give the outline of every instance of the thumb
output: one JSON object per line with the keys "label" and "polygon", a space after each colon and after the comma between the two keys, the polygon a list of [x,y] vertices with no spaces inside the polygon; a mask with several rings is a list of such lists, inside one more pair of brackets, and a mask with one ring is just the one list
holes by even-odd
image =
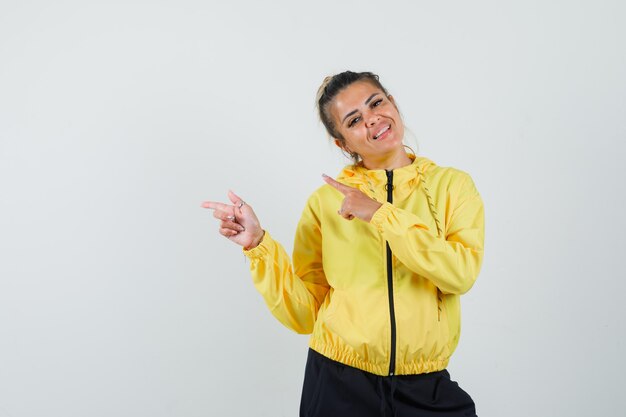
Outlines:
{"label": "thumb", "polygon": [[228,195],[229,198],[235,207],[235,215],[250,215],[250,210],[251,210],[245,201],[231,190],[229,190]]}
{"label": "thumb", "polygon": [[237,206],[241,203],[242,199],[231,190],[228,191],[228,196],[231,202],[236,206]]}

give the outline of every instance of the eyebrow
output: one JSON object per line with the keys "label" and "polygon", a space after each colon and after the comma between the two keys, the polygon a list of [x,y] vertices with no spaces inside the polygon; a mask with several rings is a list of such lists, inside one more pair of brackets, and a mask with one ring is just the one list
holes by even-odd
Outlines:
{"label": "eyebrow", "polygon": [[[358,109],[357,111],[356,109],[346,114],[342,121],[342,123],[349,117],[354,114],[357,113]],[[377,92],[368,97],[365,101],[366,106],[376,95],[381,94]]]}

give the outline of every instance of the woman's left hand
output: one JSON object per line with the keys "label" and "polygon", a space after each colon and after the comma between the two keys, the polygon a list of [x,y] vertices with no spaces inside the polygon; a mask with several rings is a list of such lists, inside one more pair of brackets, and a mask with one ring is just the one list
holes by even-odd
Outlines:
{"label": "woman's left hand", "polygon": [[348,220],[352,220],[355,217],[369,223],[374,214],[382,205],[382,204],[372,199],[358,189],[343,184],[324,174],[323,175],[324,181],[335,188],[345,196],[344,200],[338,214]]}

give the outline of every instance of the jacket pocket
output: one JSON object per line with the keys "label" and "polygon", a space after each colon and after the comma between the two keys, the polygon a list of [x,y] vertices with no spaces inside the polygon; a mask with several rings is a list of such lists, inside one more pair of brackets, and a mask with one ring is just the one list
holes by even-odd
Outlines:
{"label": "jacket pocket", "polygon": [[438,323],[440,338],[441,343],[445,346],[446,355],[449,356],[451,351],[450,345],[451,339],[450,325],[446,300],[444,300],[444,295],[437,288],[437,313]]}
{"label": "jacket pocket", "polygon": [[329,296],[328,303],[325,309],[324,315],[326,319],[332,318],[336,314],[339,305],[341,301],[341,293],[335,289],[331,289],[331,292],[329,292]]}
{"label": "jacket pocket", "polygon": [[441,322],[442,311],[444,307],[443,299],[442,298],[443,296],[438,287],[437,290],[437,295],[436,293],[437,301],[437,317],[439,322]]}
{"label": "jacket pocket", "polygon": [[341,314],[342,295],[340,291],[334,290],[331,287],[331,291],[327,296],[327,298],[324,303],[323,310],[318,313],[315,325],[321,333],[317,334],[324,335],[322,334],[328,335],[328,332],[335,334],[340,333],[342,319]]}

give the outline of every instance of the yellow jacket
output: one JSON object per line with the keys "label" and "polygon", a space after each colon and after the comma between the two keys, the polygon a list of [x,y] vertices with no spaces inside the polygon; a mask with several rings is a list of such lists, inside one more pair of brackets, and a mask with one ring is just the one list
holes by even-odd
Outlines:
{"label": "yellow jacket", "polygon": [[[464,172],[453,168],[439,167],[427,158],[409,155],[414,160],[411,165],[393,170],[392,204],[388,202],[387,185],[389,179],[386,170],[369,170],[360,166],[347,166],[336,180],[360,190],[383,204],[369,223],[356,219],[348,221],[337,214],[344,196],[328,184],[321,186],[308,199],[296,232],[292,264],[283,247],[266,232],[261,244],[245,253],[249,258],[253,281],[274,316],[286,326],[299,333],[311,333],[310,347],[331,359],[379,375],[426,373],[444,369],[457,345],[460,333],[460,295],[468,291],[476,280],[483,258],[484,214],[482,201],[470,176]],[[388,258],[387,242],[392,256]]]}

